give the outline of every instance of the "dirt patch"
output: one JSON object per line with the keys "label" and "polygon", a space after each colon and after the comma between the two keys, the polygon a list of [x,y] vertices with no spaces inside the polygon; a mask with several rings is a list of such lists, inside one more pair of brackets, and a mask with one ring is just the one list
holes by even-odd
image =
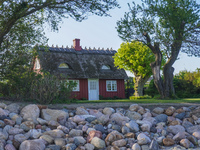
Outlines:
{"label": "dirt patch", "polygon": [[[76,107],[84,106],[85,108],[96,109],[108,107],[117,108],[121,108],[128,109],[131,104],[135,104],[132,102],[131,103],[125,102],[127,103],[121,102],[117,102],[115,103],[90,103],[72,104],[52,104],[48,105],[47,104],[48,108],[55,109],[61,109],[65,108],[71,110],[78,108]],[[169,108],[167,107],[174,106],[175,108],[179,108],[184,106],[188,107],[189,106],[200,106],[200,104],[194,103],[177,103],[179,104],[173,103],[154,103],[140,104],[139,102],[139,105],[149,109],[152,110],[156,107]],[[29,104],[33,104],[30,102],[20,102],[4,100],[1,100],[0,102],[3,103],[7,104],[16,103],[22,107],[23,107]]]}

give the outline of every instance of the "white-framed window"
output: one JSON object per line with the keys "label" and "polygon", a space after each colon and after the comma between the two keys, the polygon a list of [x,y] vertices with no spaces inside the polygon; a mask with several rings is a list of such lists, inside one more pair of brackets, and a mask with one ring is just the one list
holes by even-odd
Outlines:
{"label": "white-framed window", "polygon": [[35,64],[35,69],[40,69],[40,64],[38,59],[36,57]]}
{"label": "white-framed window", "polygon": [[117,91],[117,81],[115,80],[107,80],[106,83],[106,90],[109,91]]}
{"label": "white-framed window", "polygon": [[72,91],[80,91],[79,84],[79,80],[67,80],[70,82],[75,82],[76,84],[76,85],[73,89]]}
{"label": "white-framed window", "polygon": [[68,69],[69,67],[66,63],[62,63],[57,67],[63,69]]}
{"label": "white-framed window", "polygon": [[110,66],[106,65],[103,65],[101,68],[101,69],[106,70],[110,70]]}

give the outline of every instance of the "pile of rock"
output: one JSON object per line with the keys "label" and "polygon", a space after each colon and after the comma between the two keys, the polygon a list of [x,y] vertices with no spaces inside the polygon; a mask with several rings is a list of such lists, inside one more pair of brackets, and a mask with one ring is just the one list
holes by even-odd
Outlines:
{"label": "pile of rock", "polygon": [[199,149],[200,141],[200,107],[196,107],[192,106],[188,107],[183,107],[176,109],[172,106],[166,109],[159,107],[157,107],[151,111],[136,104],[130,105],[129,109],[118,108],[114,109],[110,107],[99,109],[87,109],[83,107],[79,107],[74,110],[69,110],[65,109],[61,110],[49,109],[44,106],[31,104],[26,106],[21,109],[19,105],[15,104],[7,105],[3,103],[0,103],[0,150],[62,150],[92,150],[96,149],[109,150],[145,150],[174,149]]}

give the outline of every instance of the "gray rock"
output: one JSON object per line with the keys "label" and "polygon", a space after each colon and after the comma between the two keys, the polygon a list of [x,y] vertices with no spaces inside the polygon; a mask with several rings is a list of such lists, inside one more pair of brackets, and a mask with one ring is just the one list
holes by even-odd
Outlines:
{"label": "gray rock", "polygon": [[141,114],[138,113],[134,111],[127,111],[126,116],[130,118],[132,120],[141,120],[142,118]]}
{"label": "gray rock", "polygon": [[123,135],[124,134],[125,134],[130,132],[130,128],[126,127],[128,126],[123,126],[121,130]]}
{"label": "gray rock", "polygon": [[181,120],[185,117],[186,113],[184,112],[178,114],[174,117],[180,119]]}
{"label": "gray rock", "polygon": [[105,115],[109,115],[109,116],[113,114],[114,112],[115,114],[115,110],[113,108],[109,107],[105,107],[103,110],[103,112]]}
{"label": "gray rock", "polygon": [[58,110],[48,109],[42,109],[41,114],[42,119],[47,120],[45,121],[50,121],[51,120],[58,121],[56,120],[60,117],[64,117],[64,121],[65,120],[69,117],[69,114],[66,112],[62,110]]}
{"label": "gray rock", "polygon": [[39,123],[39,124],[43,125],[47,125],[49,123],[47,121],[41,118],[37,118],[37,120]]}
{"label": "gray rock", "polygon": [[43,135],[49,135],[54,138],[59,138],[64,137],[65,134],[64,134],[62,130],[56,129],[54,130],[52,130],[44,132]]}
{"label": "gray rock", "polygon": [[96,124],[94,127],[94,129],[103,133],[105,133],[105,129],[104,129],[103,125],[99,124]]}
{"label": "gray rock", "polygon": [[82,136],[78,136],[74,137],[74,142],[75,140],[78,141],[79,145],[81,145],[79,144],[83,145],[87,142],[86,141]]}
{"label": "gray rock", "polygon": [[193,126],[186,128],[186,131],[191,134],[193,134],[195,132],[200,130],[200,125],[196,125],[194,126]]}
{"label": "gray rock", "polygon": [[141,150],[141,148],[139,144],[138,143],[135,143],[134,145],[133,143],[132,150]]}
{"label": "gray rock", "polygon": [[137,111],[139,109],[139,105],[137,104],[132,104],[131,106],[130,104],[129,110],[132,111]]}
{"label": "gray rock", "polygon": [[18,104],[14,103],[8,105],[6,105],[8,106],[4,108],[10,112],[18,114],[20,111],[20,106]]}
{"label": "gray rock", "polygon": [[192,135],[198,139],[199,141],[200,137],[200,131],[197,131],[192,134]]}
{"label": "gray rock", "polygon": [[81,130],[72,129],[69,133],[69,135],[70,137],[81,136],[83,135],[83,131]]}
{"label": "gray rock", "polygon": [[89,112],[83,107],[77,107],[76,110],[76,115],[89,115]]}
{"label": "gray rock", "polygon": [[55,145],[57,145],[61,147],[65,145],[66,143],[65,139],[61,138],[55,138],[54,141]]}
{"label": "gray rock", "polygon": [[61,146],[57,145],[48,145],[47,148],[49,148],[51,150],[61,150]]}
{"label": "gray rock", "polygon": [[75,150],[76,149],[76,145],[71,143],[72,144],[69,144],[65,145],[66,150]]}
{"label": "gray rock", "polygon": [[106,147],[105,142],[99,138],[98,137],[94,137],[91,141],[91,144],[95,146],[94,147],[98,149],[102,149]]}
{"label": "gray rock", "polygon": [[149,144],[151,142],[150,138],[143,133],[140,133],[137,137],[138,142],[136,142],[140,145],[142,145]]}
{"label": "gray rock", "polygon": [[186,138],[185,133],[185,132],[179,132],[173,137],[173,141],[174,139],[175,141],[180,142],[180,140],[185,139]]}
{"label": "gray rock", "polygon": [[34,139],[36,140],[26,140],[23,142],[21,144],[19,148],[19,150],[33,150],[34,147],[34,150],[44,150],[45,149],[45,145],[43,140],[39,139]]}
{"label": "gray rock", "polygon": [[52,144],[54,142],[54,138],[49,135],[42,135],[42,137],[41,135],[39,139],[43,139],[45,141],[49,144]]}
{"label": "gray rock", "polygon": [[4,131],[1,132],[0,130],[0,140],[7,140],[8,138],[8,133]]}
{"label": "gray rock", "polygon": [[16,149],[12,144],[8,144],[5,146],[5,150],[16,150]]}
{"label": "gray rock", "polygon": [[191,135],[187,136],[187,139],[194,145],[198,145],[198,141],[197,138]]}
{"label": "gray rock", "polygon": [[187,148],[191,148],[195,146],[187,139],[183,139],[180,141],[180,145],[181,145],[186,148],[189,149]]}
{"label": "gray rock", "polygon": [[40,111],[37,105],[33,104],[31,104],[26,106],[21,110],[20,114],[24,120],[28,120],[30,117],[36,124],[36,121],[38,117],[39,119]]}
{"label": "gray rock", "polygon": [[193,126],[194,125],[190,122],[185,120],[182,122],[182,126],[186,128],[184,129],[186,129]]}
{"label": "gray rock", "polygon": [[139,127],[137,123],[135,121],[131,120],[130,122],[126,123],[126,125],[129,129],[130,127],[130,130],[134,132],[138,132],[139,131]]}
{"label": "gray rock", "polygon": [[0,103],[0,108],[5,109],[7,106],[5,103]]}
{"label": "gray rock", "polygon": [[21,143],[29,138],[30,137],[28,137],[23,134],[18,134],[14,136],[14,139],[19,142]]}
{"label": "gray rock", "polygon": [[160,114],[156,116],[155,119],[157,122],[157,123],[162,122],[167,122],[167,117],[169,117],[165,114]]}
{"label": "gray rock", "polygon": [[115,113],[110,116],[110,120],[115,122],[116,124],[120,125],[120,126],[125,124],[125,123],[129,122],[130,119],[129,118],[124,116],[120,113]]}
{"label": "gray rock", "polygon": [[152,112],[158,114],[162,114],[164,111],[164,109],[160,107],[157,107],[153,109]]}
{"label": "gray rock", "polygon": [[84,145],[85,149],[88,150],[94,150],[95,147],[93,147],[95,146],[89,143],[88,143]]}
{"label": "gray rock", "polygon": [[176,126],[169,126],[167,129],[167,131],[173,133],[173,134],[177,134],[179,132],[185,132],[185,128],[183,126],[179,125],[174,125]]}

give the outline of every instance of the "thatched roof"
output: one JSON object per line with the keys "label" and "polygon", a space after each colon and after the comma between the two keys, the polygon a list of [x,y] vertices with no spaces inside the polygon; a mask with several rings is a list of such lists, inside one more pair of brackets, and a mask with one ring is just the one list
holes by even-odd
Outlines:
{"label": "thatched roof", "polygon": [[[112,57],[117,52],[113,50],[99,50],[83,49],[79,51],[77,51],[73,48],[69,48],[47,47],[39,47],[39,58],[41,67],[45,70],[56,75],[62,74],[65,77],[77,79],[75,78],[86,78],[107,79],[126,79],[127,77],[126,72],[122,69],[117,69],[114,65],[114,61]],[[61,68],[57,67],[62,63],[66,63],[69,67],[70,68]],[[103,64],[104,65],[109,66],[111,70],[106,70],[102,69]]]}

